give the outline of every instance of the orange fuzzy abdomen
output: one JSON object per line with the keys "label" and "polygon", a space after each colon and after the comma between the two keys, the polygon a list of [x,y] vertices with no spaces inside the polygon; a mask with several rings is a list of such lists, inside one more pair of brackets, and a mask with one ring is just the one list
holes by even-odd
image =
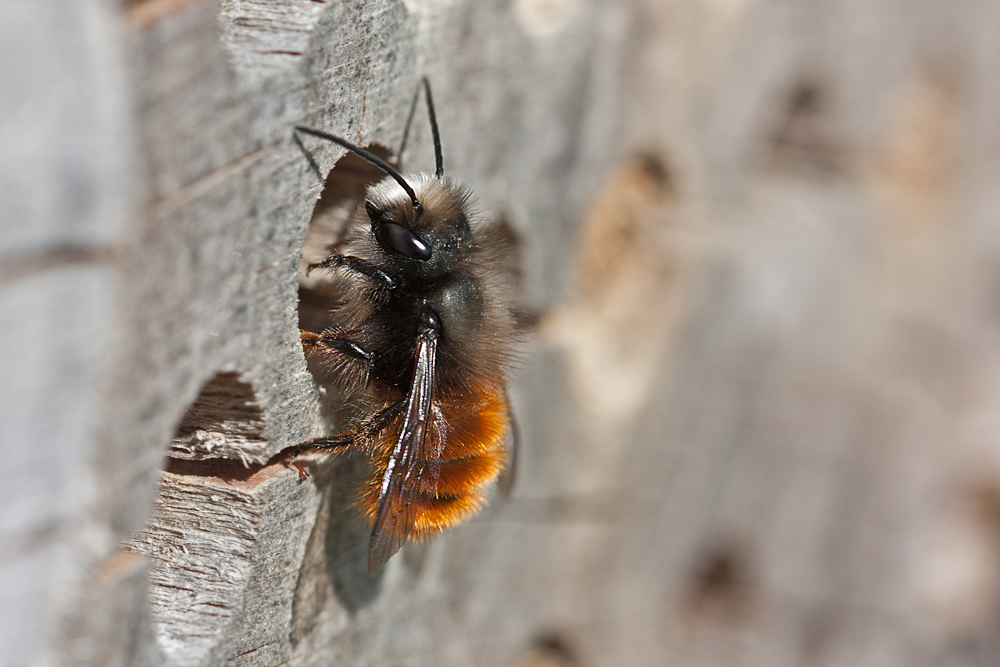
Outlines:
{"label": "orange fuzzy abdomen", "polygon": [[[437,416],[434,427],[443,431],[444,441],[439,461],[439,473],[435,491],[413,491],[408,495],[409,503],[416,508],[414,526],[408,538],[422,538],[454,526],[477,511],[484,504],[486,487],[500,475],[506,459],[505,438],[509,421],[507,406],[502,390],[493,388],[472,394],[442,391],[435,395],[434,411]],[[380,487],[399,433],[402,417],[398,418],[382,432],[372,446],[371,457],[373,469],[371,478],[362,490],[360,504],[369,521],[374,521],[379,499]]]}

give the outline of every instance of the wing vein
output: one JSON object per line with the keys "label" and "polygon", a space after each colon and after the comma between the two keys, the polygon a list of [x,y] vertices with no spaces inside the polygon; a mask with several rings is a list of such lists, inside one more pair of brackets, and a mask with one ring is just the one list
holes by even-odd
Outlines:
{"label": "wing vein", "polygon": [[419,333],[415,353],[415,367],[399,432],[380,484],[380,493],[369,548],[369,574],[374,575],[389,558],[397,552],[414,533],[420,497],[434,497],[440,475],[440,452],[444,442],[433,404],[434,395],[437,333],[427,328]]}

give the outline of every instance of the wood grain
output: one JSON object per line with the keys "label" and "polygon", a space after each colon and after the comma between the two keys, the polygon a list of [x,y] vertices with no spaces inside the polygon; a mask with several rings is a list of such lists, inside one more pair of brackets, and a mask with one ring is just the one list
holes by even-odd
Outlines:
{"label": "wood grain", "polygon": [[[1000,465],[1000,235],[997,199],[1000,9],[990,0],[913,1],[405,0],[45,1],[0,2],[0,451],[0,664],[106,666],[510,666],[732,665],[975,666],[999,661]],[[310,457],[306,482],[285,464],[290,447],[336,428],[353,409],[309,372],[297,335],[323,318],[324,285],[302,267],[322,253],[374,174],[334,146],[293,140],[295,124],[335,133],[394,159],[418,80],[433,82],[447,171],[476,191],[484,220],[503,220],[522,252],[525,321],[535,328],[511,391],[525,445],[514,495],[430,543],[409,545],[373,579],[365,571],[368,528],[356,505],[369,464],[355,453]],[[418,172],[434,163],[426,117],[419,109],[403,163]]]}

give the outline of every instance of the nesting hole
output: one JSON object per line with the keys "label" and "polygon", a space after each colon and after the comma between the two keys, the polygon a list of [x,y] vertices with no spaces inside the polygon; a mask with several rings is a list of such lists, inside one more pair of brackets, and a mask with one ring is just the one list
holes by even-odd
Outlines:
{"label": "nesting hole", "polygon": [[[326,178],[322,194],[315,207],[305,238],[299,276],[299,325],[302,330],[319,333],[335,323],[331,321],[329,313],[331,307],[341,302],[343,296],[336,291],[326,275],[322,272],[307,273],[308,265],[323,261],[346,236],[353,215],[363,200],[367,188],[386,176],[379,168],[348,151],[335,165]],[[383,159],[389,160],[390,154],[386,148],[375,145],[366,149]]]}
{"label": "nesting hole", "polygon": [[693,248],[680,204],[682,182],[666,157],[652,151],[631,155],[610,172],[580,226],[575,275],[576,299],[546,315],[540,329],[567,348],[573,389],[594,419],[609,424],[633,420],[662,380],[661,361],[665,363],[685,313],[685,299]]}
{"label": "nesting hole", "polygon": [[553,633],[548,633],[537,637],[514,662],[514,667],[580,667],[581,663],[578,657],[578,652],[573,649],[571,642],[561,635]]}
{"label": "nesting hole", "polygon": [[[340,158],[327,176],[322,194],[315,207],[305,238],[299,272],[299,328],[303,331],[319,333],[342,324],[332,316],[331,310],[343,304],[345,297],[342,283],[336,283],[328,271],[309,271],[308,266],[325,260],[345,240],[352,227],[352,221],[363,201],[368,187],[385,178],[385,172],[353,153],[349,152]],[[309,369],[320,388],[321,409],[328,426],[332,429],[351,415],[345,412],[338,379],[332,369],[325,369],[320,360],[313,357],[307,359]],[[383,147],[374,144],[366,149],[391,163],[391,153]]]}
{"label": "nesting hole", "polygon": [[246,462],[259,459],[266,453],[265,423],[263,410],[251,385],[245,381],[236,373],[220,373],[205,385],[182,419],[172,443],[169,456],[181,459],[234,459]]}
{"label": "nesting hole", "polygon": [[219,0],[219,10],[218,21],[223,45],[226,49],[234,69],[244,74],[259,77],[289,69],[299,61],[307,47],[312,33],[327,6],[326,0]]}
{"label": "nesting hole", "polygon": [[919,607],[929,622],[954,646],[985,647],[995,640],[1000,624],[1000,486],[995,479],[986,478],[985,466],[970,479],[961,480],[950,494],[943,497],[947,500],[936,512],[929,526],[913,578]]}
{"label": "nesting hole", "polygon": [[[591,302],[618,301],[623,290],[621,283],[634,283],[631,273],[640,262],[647,260],[651,247],[655,250],[659,239],[656,228],[664,225],[664,215],[656,210],[672,203],[676,193],[675,179],[665,160],[653,153],[633,155],[618,169],[595,203],[591,214],[583,225],[578,276],[581,294]],[[664,258],[649,256],[650,267],[642,266],[642,270],[656,269],[664,264]]]}
{"label": "nesting hole", "polygon": [[702,555],[695,564],[685,605],[685,610],[692,621],[712,620],[728,623],[738,623],[744,621],[750,615],[753,599],[753,590],[751,568],[745,555],[738,549],[732,546],[724,546],[709,551]]}
{"label": "nesting hole", "polygon": [[766,163],[767,168],[775,172],[806,174],[826,176],[841,172],[844,167],[844,152],[836,138],[833,126],[831,96],[819,80],[805,79],[795,83],[783,98],[768,137]]}
{"label": "nesting hole", "polygon": [[253,560],[257,533],[261,523],[253,490],[266,481],[287,471],[283,466],[245,465],[246,455],[239,454],[243,445],[266,450],[263,414],[253,388],[234,373],[221,373],[208,382],[183,416],[162,474],[151,521],[124,545],[125,550],[146,556],[151,559],[149,597],[157,640],[172,661],[182,664],[202,664],[226,634],[226,628],[240,613]]}
{"label": "nesting hole", "polygon": [[[337,283],[330,272],[319,270],[309,271],[307,267],[325,260],[345,240],[352,227],[352,221],[363,201],[368,187],[385,178],[385,172],[353,153],[349,152],[340,158],[327,176],[322,194],[315,207],[305,238],[299,272],[299,329],[317,334],[342,324],[330,312],[344,303],[345,295],[342,283]],[[320,390],[322,416],[331,430],[351,415],[349,410],[345,414],[341,387],[334,369],[323,368],[322,361],[314,357],[307,358],[308,366]],[[377,156],[390,162],[391,153],[382,146],[373,145],[364,147]],[[367,217],[362,210],[359,215]]]}

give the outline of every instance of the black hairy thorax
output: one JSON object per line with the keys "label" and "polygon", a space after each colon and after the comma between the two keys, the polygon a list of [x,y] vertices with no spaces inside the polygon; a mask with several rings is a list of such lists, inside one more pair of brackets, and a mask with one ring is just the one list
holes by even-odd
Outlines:
{"label": "black hairy thorax", "polygon": [[466,352],[471,345],[475,347],[483,329],[484,305],[483,293],[478,281],[471,276],[456,271],[432,278],[413,277],[402,281],[388,292],[385,301],[360,328],[373,355],[371,379],[385,386],[391,386],[402,392],[407,391],[413,372],[416,338],[424,313],[430,310],[440,322],[438,337],[438,368],[440,385],[454,384],[453,377],[467,374]]}
{"label": "black hairy thorax", "polygon": [[[351,323],[344,328],[355,330],[372,356],[369,377],[377,386],[405,394],[413,375],[417,333],[427,312],[434,314],[438,325],[436,386],[464,389],[474,385],[478,374],[489,377],[499,372],[500,359],[490,352],[489,332],[506,319],[506,313],[488,313],[488,303],[497,300],[489,294],[499,286],[484,284],[483,265],[490,261],[482,253],[481,233],[470,220],[471,199],[466,187],[452,179],[425,174],[407,174],[422,204],[418,210],[394,181],[388,177],[368,189],[364,204],[354,213],[351,233],[340,251],[363,259],[384,274],[382,278],[368,276],[363,296],[346,309]],[[344,275],[357,288],[357,276]]]}

